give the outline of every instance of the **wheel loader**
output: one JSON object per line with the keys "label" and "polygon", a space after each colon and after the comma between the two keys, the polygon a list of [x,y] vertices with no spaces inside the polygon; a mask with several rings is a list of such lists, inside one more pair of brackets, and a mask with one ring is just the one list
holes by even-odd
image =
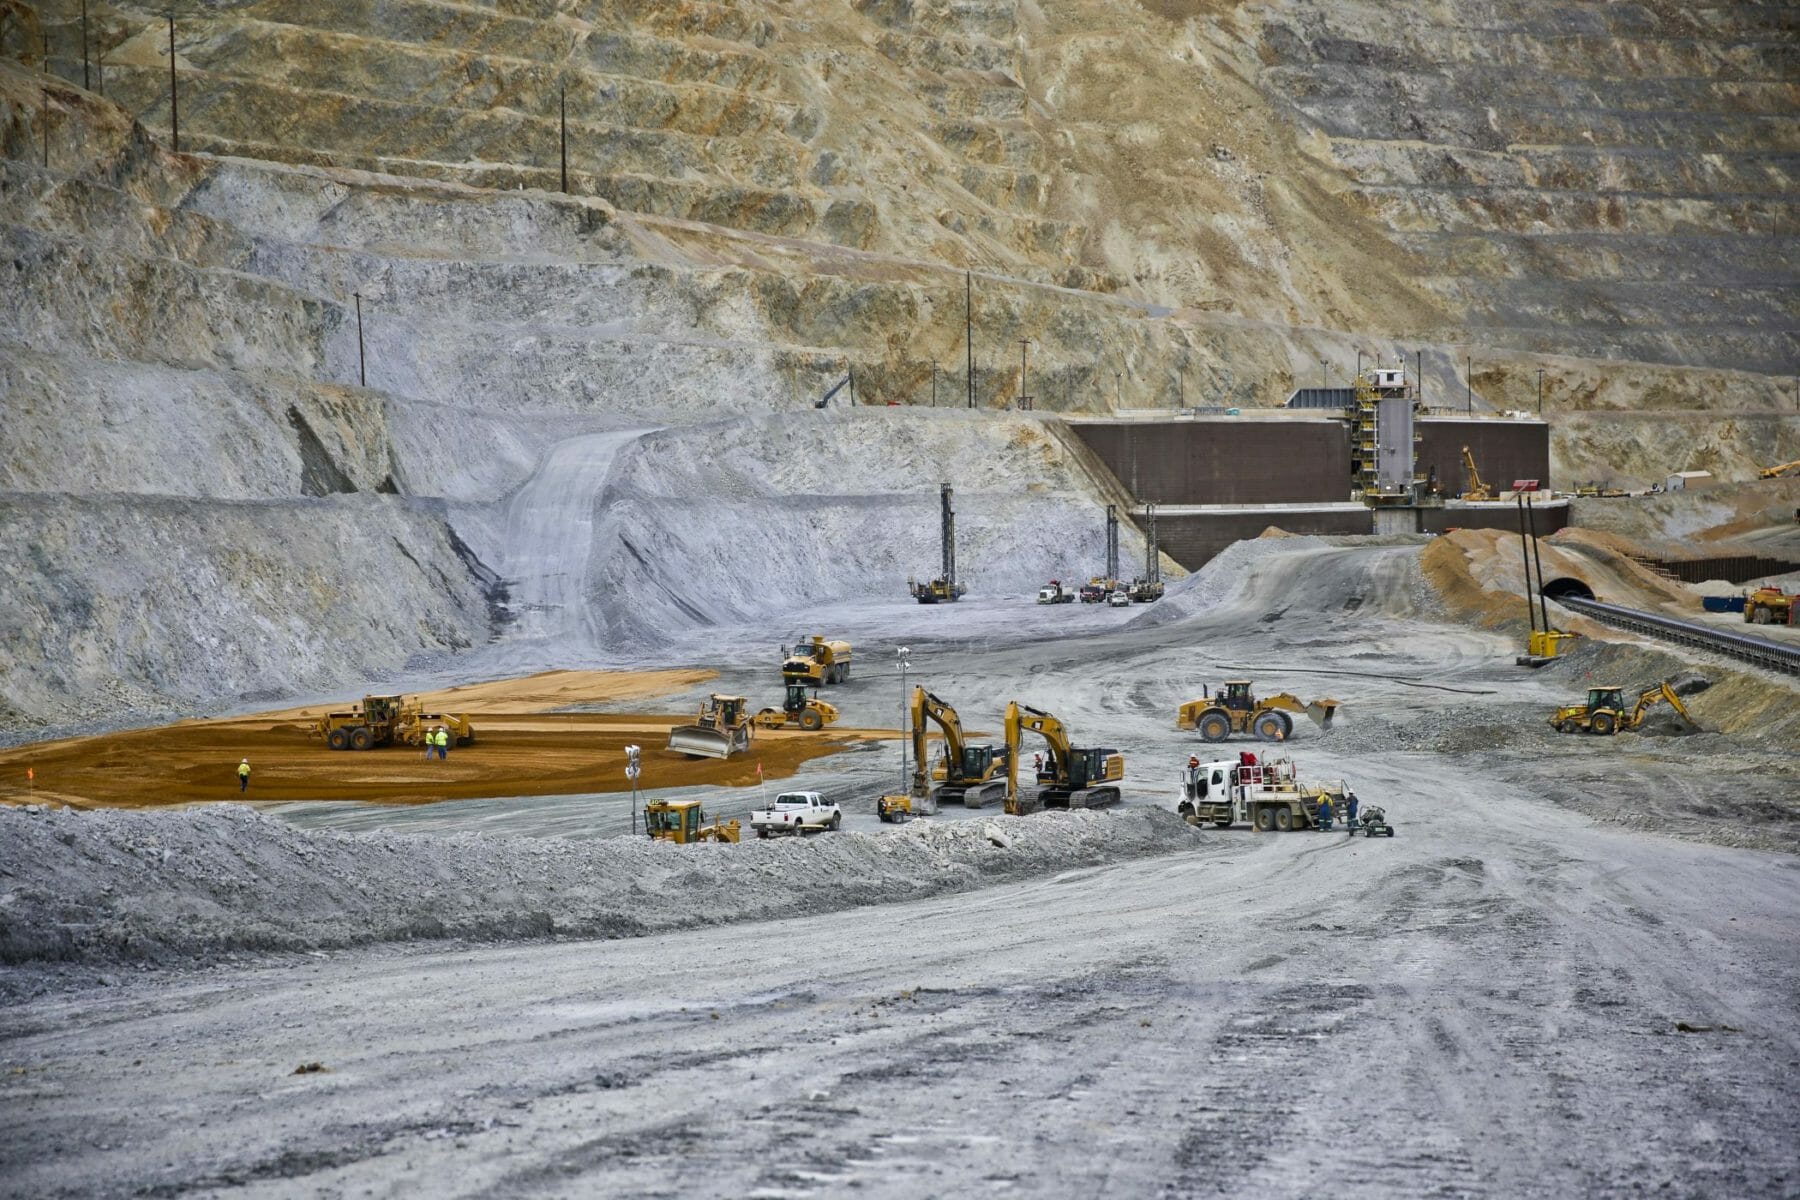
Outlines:
{"label": "wheel loader", "polygon": [[653,840],[670,841],[680,845],[706,841],[737,843],[741,841],[741,824],[737,819],[705,825],[707,817],[699,800],[658,800],[647,803],[644,811],[646,832]]}
{"label": "wheel loader", "polygon": [[1234,734],[1251,734],[1263,741],[1285,741],[1291,737],[1294,729],[1292,714],[1303,713],[1325,730],[1331,726],[1339,702],[1332,698],[1306,703],[1290,693],[1285,692],[1259,700],[1252,692],[1252,683],[1247,680],[1227,680],[1213,698],[1203,697],[1183,704],[1178,711],[1177,728],[1181,730],[1197,730],[1206,742],[1223,742]]}
{"label": "wheel loader", "polygon": [[427,731],[443,725],[455,745],[466,746],[475,742],[474,730],[466,715],[425,712],[419,700],[398,695],[365,695],[360,703],[347,711],[328,712],[315,722],[310,734],[323,738],[331,750],[365,750],[398,742],[410,746],[421,746]]}
{"label": "wheel loader", "polygon": [[1610,735],[1620,730],[1635,730],[1641,726],[1649,709],[1661,702],[1667,702],[1690,726],[1695,724],[1685,706],[1667,681],[1640,693],[1635,702],[1627,709],[1623,689],[1615,686],[1589,688],[1587,703],[1583,704],[1559,707],[1550,718],[1551,725],[1562,733],[1585,732],[1598,735]]}
{"label": "wheel loader", "polygon": [[849,678],[852,658],[851,643],[839,640],[828,640],[819,635],[813,635],[809,642],[798,642],[790,649],[783,647],[782,675],[785,682],[816,686],[843,683]]}
{"label": "wheel loader", "polygon": [[835,706],[808,694],[807,685],[800,683],[788,683],[782,708],[766,707],[757,712],[753,719],[756,726],[770,730],[797,728],[808,731],[815,731],[837,721],[839,714]]}
{"label": "wheel loader", "polygon": [[695,723],[671,728],[667,749],[695,757],[726,759],[734,754],[748,751],[752,737],[752,724],[746,697],[714,694],[699,708]]}

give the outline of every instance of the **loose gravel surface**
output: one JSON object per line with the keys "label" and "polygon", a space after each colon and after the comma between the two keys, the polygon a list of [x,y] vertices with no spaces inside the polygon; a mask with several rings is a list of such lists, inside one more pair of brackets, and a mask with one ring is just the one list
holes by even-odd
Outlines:
{"label": "loose gravel surface", "polygon": [[[1002,818],[989,809],[878,831],[868,802],[901,771],[891,743],[840,754],[801,768],[848,805],[847,831],[795,841],[681,848],[618,838],[630,816],[620,797],[471,801],[404,809],[329,804],[195,813],[7,814],[3,882],[9,1004],[0,1020],[5,1105],[0,1194],[917,1196],[921,1195],[1784,1196],[1798,1189],[1792,1081],[1800,1071],[1800,874],[1789,743],[1719,730],[1725,708],[1793,686],[1694,662],[1715,684],[1688,699],[1705,732],[1597,739],[1557,735],[1544,719],[1596,670],[1653,665],[1639,650],[1523,671],[1508,638],[1441,623],[1417,576],[1417,547],[1271,538],[1185,584],[1209,602],[1147,610],[1039,609],[1026,598],[978,597],[949,611],[875,602],[796,614],[795,624],[858,641],[859,677],[832,694],[855,726],[891,724],[902,694],[891,647],[910,646],[909,682],[925,682],[989,734],[1012,697],[1067,719],[1079,745],[1116,745],[1128,756],[1127,805],[1111,813]],[[1308,778],[1345,778],[1398,824],[1393,840],[1189,828],[1163,813],[1186,755],[1269,749],[1246,742],[1208,748],[1172,727],[1176,704],[1231,676],[1345,705],[1329,732],[1303,722],[1285,748]],[[675,658],[725,669],[711,689],[766,675],[772,643],[793,633],[718,627],[674,644]],[[722,811],[755,796],[708,793]]]}

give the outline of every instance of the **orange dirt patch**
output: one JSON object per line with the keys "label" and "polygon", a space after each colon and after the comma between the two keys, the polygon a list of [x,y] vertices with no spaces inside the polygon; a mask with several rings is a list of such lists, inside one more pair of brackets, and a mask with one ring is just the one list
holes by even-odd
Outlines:
{"label": "orange dirt patch", "polygon": [[[0,749],[0,803],[48,802],[90,807],[146,808],[219,801],[284,802],[329,801],[412,804],[457,799],[627,791],[625,746],[643,746],[641,787],[748,786],[759,780],[790,777],[801,764],[860,740],[897,737],[896,730],[835,728],[819,733],[757,730],[750,753],[726,760],[694,759],[664,749],[670,727],[692,721],[691,713],[574,713],[545,711],[573,704],[663,692],[705,682],[712,671],[553,672],[521,679],[492,681],[425,695],[432,704],[473,716],[476,744],[452,748],[446,760],[425,759],[417,748],[395,746],[359,752],[329,750],[302,717],[336,706],[317,706]],[[244,757],[253,765],[250,788],[240,795],[235,770]],[[35,773],[35,787],[27,785],[27,767]]]}

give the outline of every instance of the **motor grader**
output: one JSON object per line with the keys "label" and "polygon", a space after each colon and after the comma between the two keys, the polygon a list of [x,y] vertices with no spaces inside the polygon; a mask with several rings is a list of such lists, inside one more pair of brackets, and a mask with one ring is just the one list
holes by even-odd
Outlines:
{"label": "motor grader", "polygon": [[1181,730],[1197,730],[1206,742],[1223,742],[1234,734],[1251,734],[1263,741],[1285,741],[1291,737],[1294,729],[1292,714],[1303,713],[1324,729],[1331,726],[1339,702],[1332,698],[1307,703],[1287,692],[1260,699],[1253,694],[1251,681],[1245,680],[1226,681],[1212,698],[1203,697],[1183,704],[1178,711],[1177,728]]}
{"label": "motor grader", "polygon": [[700,706],[694,723],[672,727],[666,748],[693,757],[725,759],[734,754],[748,751],[751,744],[753,726],[746,697],[714,694]]}
{"label": "motor grader", "polygon": [[681,845],[707,841],[737,843],[741,841],[741,823],[737,820],[705,824],[708,818],[699,800],[660,800],[648,802],[644,811],[646,832],[653,840],[670,841]]}
{"label": "motor grader", "polygon": [[766,707],[758,711],[753,719],[755,725],[761,728],[772,730],[796,727],[808,731],[815,731],[838,721],[838,709],[833,705],[808,694],[807,685],[800,683],[788,683],[783,704],[780,708]]}
{"label": "motor grader", "polygon": [[419,699],[396,695],[365,695],[359,704],[347,711],[328,712],[316,721],[310,733],[323,739],[331,750],[365,750],[398,742],[410,746],[423,746],[425,734],[441,725],[445,728],[455,745],[466,746],[475,742],[474,730],[466,715],[426,712]]}
{"label": "motor grader", "polygon": [[1585,732],[1598,735],[1610,735],[1620,730],[1634,730],[1640,727],[1648,711],[1658,703],[1666,702],[1691,726],[1694,722],[1684,705],[1667,681],[1642,692],[1628,710],[1624,697],[1624,689],[1614,686],[1590,687],[1586,704],[1559,707],[1550,718],[1551,725],[1562,733]]}

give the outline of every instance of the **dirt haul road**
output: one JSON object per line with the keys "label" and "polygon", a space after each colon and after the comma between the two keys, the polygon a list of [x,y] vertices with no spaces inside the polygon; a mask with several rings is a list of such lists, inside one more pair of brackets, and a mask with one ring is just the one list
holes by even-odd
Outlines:
{"label": "dirt haul road", "polygon": [[[1717,734],[1577,740],[1550,731],[1543,715],[1607,662],[1514,669],[1515,639],[1438,621],[1412,545],[1340,547],[1315,538],[1241,544],[1150,611],[1050,613],[1020,599],[976,597],[948,615],[900,602],[819,610],[816,623],[872,647],[904,637],[914,674],[984,727],[1013,696],[1063,716],[1082,745],[1117,745],[1128,755],[1132,799],[1165,802],[1195,737],[1173,730],[1174,705],[1229,676],[1345,702],[1331,732],[1302,724],[1290,751],[1309,777],[1344,777],[1399,822],[1395,840],[1211,830],[1169,839],[1170,854],[1098,865],[1069,861],[974,892],[940,866],[908,892],[906,847],[939,822],[881,834],[668,850],[637,870],[539,870],[581,844],[488,836],[473,804],[384,809],[342,818],[462,835],[416,863],[397,833],[355,835],[361,858],[385,858],[411,906],[391,937],[436,937],[429,916],[478,913],[499,928],[668,929],[614,917],[613,903],[695,927],[606,941],[341,949],[342,939],[266,941],[276,913],[330,908],[330,887],[300,890],[226,835],[204,855],[171,839],[115,850],[44,836],[45,871],[87,881],[81,901],[47,883],[15,881],[8,911],[39,913],[71,936],[216,933],[236,948],[288,945],[294,957],[143,976],[122,960],[21,962],[9,972],[22,999],[0,1016],[6,1111],[0,1187],[31,1196],[190,1191],[293,1195],[405,1192],[453,1195],[1171,1195],[1341,1196],[1792,1195],[1800,1054],[1800,911],[1790,748]],[[796,776],[860,796],[894,778],[892,746],[804,763]],[[346,835],[322,831],[294,842],[305,881],[343,877],[344,906],[367,906],[361,871],[327,871]],[[872,723],[899,706],[899,679],[836,690],[849,722]],[[718,628],[693,661],[764,663],[767,632]],[[914,899],[840,910],[869,876]],[[225,881],[183,891],[188,863],[242,862]],[[166,886],[119,895],[113,860]],[[1716,729],[1720,700],[1739,681],[1693,697],[1696,715]],[[1048,819],[987,817],[961,828],[1008,830]],[[463,861],[498,856],[516,867],[476,873]]]}
{"label": "dirt haul road", "polygon": [[[186,1192],[279,1195],[959,1195],[1557,1196],[1611,1194],[1792,1195],[1800,919],[1794,860],[1603,829],[1514,793],[1482,786],[1463,804],[1415,816],[1393,840],[1221,833],[1197,850],[938,900],[618,941],[423,952],[365,952],[29,1002],[3,1017],[8,1119],[0,1189],[21,1196]],[[1373,783],[1395,790],[1441,769],[1419,755]]]}

